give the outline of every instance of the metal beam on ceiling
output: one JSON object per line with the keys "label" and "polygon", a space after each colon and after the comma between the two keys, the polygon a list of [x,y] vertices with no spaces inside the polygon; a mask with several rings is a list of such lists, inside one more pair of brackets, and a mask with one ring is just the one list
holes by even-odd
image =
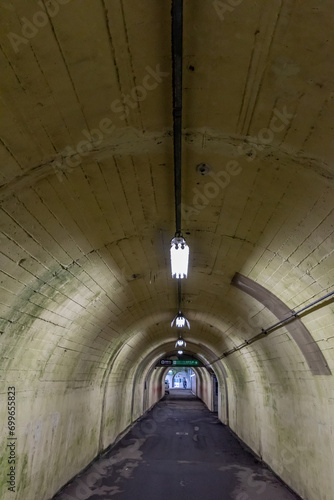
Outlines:
{"label": "metal beam on ceiling", "polygon": [[175,196],[175,211],[176,233],[181,234],[181,189],[182,145],[182,69],[183,47],[183,0],[172,0],[172,53],[173,75],[173,136],[174,158],[174,174]]}
{"label": "metal beam on ceiling", "polygon": [[[172,0],[172,67],[173,101],[173,137],[174,159],[174,179],[175,201],[175,217],[176,235],[180,236],[181,232],[181,205],[182,183],[181,171],[182,169],[182,72],[183,50],[183,0]],[[177,285],[178,304],[178,309],[181,310],[181,299],[182,295],[180,278]]]}

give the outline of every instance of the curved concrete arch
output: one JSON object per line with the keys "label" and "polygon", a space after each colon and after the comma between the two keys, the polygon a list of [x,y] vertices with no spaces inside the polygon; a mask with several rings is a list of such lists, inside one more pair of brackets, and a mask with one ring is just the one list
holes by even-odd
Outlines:
{"label": "curved concrete arch", "polygon": [[[150,375],[154,369],[157,360],[162,356],[171,354],[174,350],[172,345],[167,343],[156,348],[148,353],[138,366],[134,379],[133,392],[140,394],[140,387],[143,387],[144,383],[150,384]],[[219,382],[220,390],[220,416],[223,422],[228,422],[228,391],[226,379],[227,374],[222,362],[211,368],[216,375]],[[216,355],[208,347],[202,346],[198,346],[196,343],[188,342],[187,350],[195,355],[210,367],[210,357],[212,361]],[[134,416],[138,416],[141,412],[148,410],[152,403],[152,399],[147,405],[145,405],[134,412]],[[158,370],[161,372],[160,385],[162,387],[163,374],[164,370],[159,368]],[[210,406],[210,401],[206,398],[205,403]],[[141,398],[139,395],[138,401],[140,405]],[[200,393],[199,397],[203,397]],[[153,401],[157,400],[153,397]]]}
{"label": "curved concrete arch", "polygon": [[[287,323],[285,326],[303,354],[313,375],[332,375],[330,370],[323,354],[318,345],[314,340],[310,332],[299,318],[295,318],[292,322]],[[289,317],[292,313],[291,309],[280,299],[269,290],[258,283],[243,275],[236,273],[233,278],[231,284],[249,295],[260,302],[272,312],[279,320],[283,320]]]}
{"label": "curved concrete arch", "polygon": [[[137,348],[143,340],[145,335],[149,338],[153,334],[158,343],[160,336],[166,339],[167,336],[176,339],[179,332],[175,327],[171,329],[170,322],[172,315],[168,312],[161,312],[154,314],[148,314],[137,320],[123,330],[119,337],[118,342],[124,345],[131,345],[132,348]],[[194,338],[194,332],[205,330],[207,339],[213,338],[212,343],[217,343],[218,340],[223,343],[231,339],[231,333],[227,338],[224,332],[231,328],[231,324],[226,322],[223,316],[205,312],[199,310],[195,312],[190,309],[185,309],[186,315],[192,322],[190,330],[185,329],[183,333],[184,337],[190,339]],[[238,321],[232,333],[236,337],[232,345],[233,347],[240,337],[240,333],[238,330]],[[221,351],[224,348],[220,347]]]}
{"label": "curved concrete arch", "polygon": [[[127,399],[133,401],[133,395],[136,390],[135,386],[140,387],[135,382],[138,378],[138,374],[141,369],[140,366],[149,365],[145,373],[149,372],[150,358],[155,355],[157,357],[162,354],[174,349],[174,340],[169,344],[165,344],[161,345],[161,340],[160,335],[156,335],[155,341],[152,346],[143,341],[142,332],[138,332],[142,335],[140,344],[136,343],[135,336],[132,338],[131,349],[136,347],[139,364],[135,370],[136,364],[129,365],[129,360],[127,360],[127,353],[130,347],[125,344],[118,359],[118,365],[123,367],[125,360],[128,366],[127,371],[131,369],[132,376],[131,388]],[[244,383],[253,377],[243,375],[244,369],[254,374],[254,363],[252,358],[249,358],[243,370],[240,370],[240,363],[244,363],[246,359],[244,355],[238,358],[238,366],[236,370],[235,360],[232,364],[228,362],[225,368],[222,363],[223,376],[222,377],[219,369],[217,375],[221,387],[226,386],[224,393],[227,393],[227,387],[229,384],[231,393],[235,395],[235,388],[239,386],[241,382]],[[199,345],[188,340],[188,345],[195,352],[201,356],[199,349],[204,353],[204,360],[209,366],[211,361],[215,360],[216,353],[212,347],[206,346],[202,343]],[[159,387],[161,388],[161,378],[155,383],[154,391],[150,386],[150,396],[147,405],[143,409],[147,410],[159,397]],[[246,428],[248,426],[241,422],[233,422],[235,417],[232,413],[232,425],[237,429],[236,425],[241,425]],[[223,397],[224,403],[221,405],[223,409],[228,407],[228,399]],[[229,416],[227,409],[223,418],[223,421],[228,421]],[[131,413],[133,417],[137,416],[141,412],[135,411],[132,408]],[[226,383],[226,374],[227,370],[230,374],[230,381]],[[257,439],[255,435],[250,443],[256,442]],[[151,350],[154,345],[158,344],[155,349]],[[151,369],[155,363],[153,359]],[[191,330],[187,333],[191,336]],[[143,376],[140,380],[143,382]],[[245,382],[241,381],[245,378]],[[170,331],[169,325],[167,328]],[[140,401],[143,401],[140,396]],[[131,424],[129,420],[128,425]],[[132,395],[130,398],[130,392]],[[256,379],[258,378],[256,374]],[[152,396],[153,391],[154,395]]]}

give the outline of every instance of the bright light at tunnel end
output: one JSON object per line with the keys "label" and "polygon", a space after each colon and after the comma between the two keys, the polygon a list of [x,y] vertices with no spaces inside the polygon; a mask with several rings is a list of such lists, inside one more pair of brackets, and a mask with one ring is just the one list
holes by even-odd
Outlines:
{"label": "bright light at tunnel end", "polygon": [[171,269],[172,277],[179,279],[187,278],[188,271],[189,253],[189,248],[185,241],[183,237],[179,236],[179,237],[175,236],[171,241],[170,255],[171,261]]}

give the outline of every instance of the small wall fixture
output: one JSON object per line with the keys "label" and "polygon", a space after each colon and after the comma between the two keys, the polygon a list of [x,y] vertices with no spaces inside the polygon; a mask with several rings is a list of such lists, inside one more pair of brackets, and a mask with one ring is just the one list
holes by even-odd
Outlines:
{"label": "small wall fixture", "polygon": [[171,259],[171,272],[173,278],[180,279],[187,278],[188,271],[189,253],[189,248],[184,238],[180,236],[175,236],[171,241],[170,255]]}
{"label": "small wall fixture", "polygon": [[190,324],[188,320],[184,317],[181,311],[179,311],[177,315],[176,315],[171,323],[171,326],[173,326],[175,322],[176,327],[181,328],[187,326],[190,330]]}

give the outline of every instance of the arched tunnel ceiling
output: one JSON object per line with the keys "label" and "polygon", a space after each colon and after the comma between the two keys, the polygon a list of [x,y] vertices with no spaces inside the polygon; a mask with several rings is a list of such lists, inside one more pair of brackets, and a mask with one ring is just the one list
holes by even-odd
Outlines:
{"label": "arched tunnel ceiling", "polygon": [[[40,3],[20,1],[1,3],[1,170],[0,174],[1,226],[1,332],[8,349],[3,366],[26,368],[33,358],[36,372],[60,378],[100,376],[116,352],[125,347],[128,361],[176,337],[169,324],[177,311],[177,290],[169,269],[169,243],[175,232],[172,139],[172,96],[170,3],[147,0],[56,1],[59,8],[45,16]],[[231,280],[238,271],[271,291],[290,308],[303,305],[333,289],[333,152],[333,3],[329,0],[300,3],[296,1],[242,2],[224,12],[223,3],[185,0],[184,6],[182,228],[191,249],[189,277],[183,285],[182,310],[192,322],[189,339],[220,353],[244,339],[246,325],[256,317],[256,326],[265,327],[275,319],[271,312],[231,286]],[[331,324],[331,305],[303,320],[316,342],[325,345],[322,323]],[[196,167],[203,162],[209,166],[209,173],[201,176]]]}

